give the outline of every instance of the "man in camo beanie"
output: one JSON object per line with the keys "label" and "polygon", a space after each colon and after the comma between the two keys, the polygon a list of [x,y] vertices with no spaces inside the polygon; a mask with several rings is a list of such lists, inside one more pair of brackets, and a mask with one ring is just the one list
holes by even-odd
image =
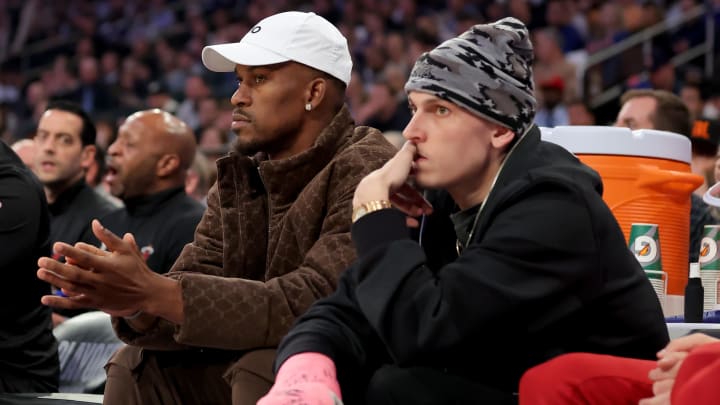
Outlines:
{"label": "man in camo beanie", "polygon": [[515,18],[508,17],[491,24],[478,24],[459,36],[446,41],[434,49],[423,54],[415,64],[405,88],[406,92],[415,91],[429,93],[463,107],[475,115],[511,129],[520,137],[530,128],[533,122],[537,104],[534,94],[532,71],[533,50],[528,31],[524,24]]}

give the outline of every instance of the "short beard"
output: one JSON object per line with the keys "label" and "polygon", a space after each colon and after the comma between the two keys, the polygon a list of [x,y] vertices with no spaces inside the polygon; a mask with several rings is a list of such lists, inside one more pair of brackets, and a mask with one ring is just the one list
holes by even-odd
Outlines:
{"label": "short beard", "polygon": [[233,148],[238,154],[246,156],[253,156],[259,152],[264,149],[262,143],[256,141],[246,142],[242,142],[238,136],[233,143]]}
{"label": "short beard", "polygon": [[238,154],[246,156],[253,156],[260,152],[265,153],[270,156],[273,156],[276,152],[286,150],[289,146],[290,143],[286,136],[281,135],[274,139],[266,139],[260,140],[256,139],[247,141],[242,140],[242,139],[239,135],[232,144],[233,148]]}

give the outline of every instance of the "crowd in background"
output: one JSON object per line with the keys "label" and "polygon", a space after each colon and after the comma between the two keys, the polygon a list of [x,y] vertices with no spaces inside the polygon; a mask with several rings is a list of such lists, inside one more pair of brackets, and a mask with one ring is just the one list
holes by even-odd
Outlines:
{"label": "crowd in background", "polygon": [[[588,108],[584,67],[588,56],[663,20],[676,27],[653,43],[652,60],[638,59],[638,51],[609,61],[600,68],[601,80],[609,86],[621,76],[625,87],[654,87],[679,92],[681,84],[700,86],[703,102],[720,97],[719,87],[706,85],[701,57],[680,68],[668,67],[671,56],[704,40],[704,20],[686,24],[677,23],[688,11],[702,3],[698,0],[656,1],[525,0],[491,1],[448,0],[371,0],[255,1],[109,0],[103,1],[61,0],[47,3],[36,0],[2,0],[0,10],[0,138],[9,143],[32,136],[49,99],[76,100],[97,121],[99,149],[108,148],[123,117],[140,109],[158,107],[175,114],[193,128],[200,147],[211,160],[225,152],[233,134],[229,131],[232,107],[227,100],[236,86],[233,74],[215,75],[201,67],[200,52],[206,44],[239,41],[254,22],[284,9],[315,11],[339,27],[349,41],[355,64],[346,99],[357,122],[390,132],[402,131],[410,116],[403,87],[413,61],[424,51],[478,23],[513,15],[529,26],[537,57],[534,65],[537,94],[542,103],[536,123],[543,126],[570,124],[604,124],[613,119],[619,106],[613,102],[610,112]],[[646,70],[648,74],[628,74],[627,65]],[[709,108],[706,112],[717,115],[717,108]]]}

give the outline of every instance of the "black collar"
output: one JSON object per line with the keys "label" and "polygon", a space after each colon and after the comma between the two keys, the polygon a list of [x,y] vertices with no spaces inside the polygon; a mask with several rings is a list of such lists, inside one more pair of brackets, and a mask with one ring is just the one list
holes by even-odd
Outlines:
{"label": "black collar", "polygon": [[126,209],[129,215],[134,216],[148,216],[157,212],[165,202],[173,198],[177,195],[184,192],[184,187],[180,186],[179,187],[171,188],[154,194],[138,196],[123,200]]}
{"label": "black collar", "polygon": [[52,215],[55,216],[59,215],[67,211],[71,206],[77,195],[87,187],[88,187],[83,179],[82,179],[72,185],[61,193],[52,204],[49,204],[49,210]]}

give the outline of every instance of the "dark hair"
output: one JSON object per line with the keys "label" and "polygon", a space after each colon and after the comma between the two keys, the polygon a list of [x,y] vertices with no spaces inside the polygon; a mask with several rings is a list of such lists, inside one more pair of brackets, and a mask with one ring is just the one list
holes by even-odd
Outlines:
{"label": "dark hair", "polygon": [[58,110],[67,112],[76,115],[81,119],[82,125],[80,133],[81,141],[83,146],[91,145],[95,145],[96,139],[96,128],[94,123],[90,116],[85,112],[79,104],[64,100],[49,101],[46,111],[51,110]]}
{"label": "dark hair", "polygon": [[699,82],[695,81],[687,81],[681,86],[684,88],[692,88],[697,90],[700,98],[703,102],[707,101],[710,97],[711,88],[711,84],[708,80],[704,79]]}
{"label": "dark hair", "polygon": [[626,92],[621,98],[621,105],[634,98],[641,97],[649,97],[655,99],[657,103],[655,110],[649,117],[654,126],[654,129],[668,131],[690,137],[692,127],[691,116],[688,108],[682,100],[676,95],[668,91],[655,89],[634,89]]}
{"label": "dark hair", "polygon": [[318,76],[322,77],[324,79],[329,83],[330,87],[335,89],[336,96],[334,102],[333,109],[338,112],[342,107],[344,103],[344,97],[347,86],[342,80],[325,72],[309,66],[304,65],[314,72]]}
{"label": "dark hair", "polygon": [[95,176],[92,180],[94,185],[100,184],[107,170],[106,157],[106,153],[102,148],[98,147],[95,152],[95,161],[97,165],[97,172]]}

